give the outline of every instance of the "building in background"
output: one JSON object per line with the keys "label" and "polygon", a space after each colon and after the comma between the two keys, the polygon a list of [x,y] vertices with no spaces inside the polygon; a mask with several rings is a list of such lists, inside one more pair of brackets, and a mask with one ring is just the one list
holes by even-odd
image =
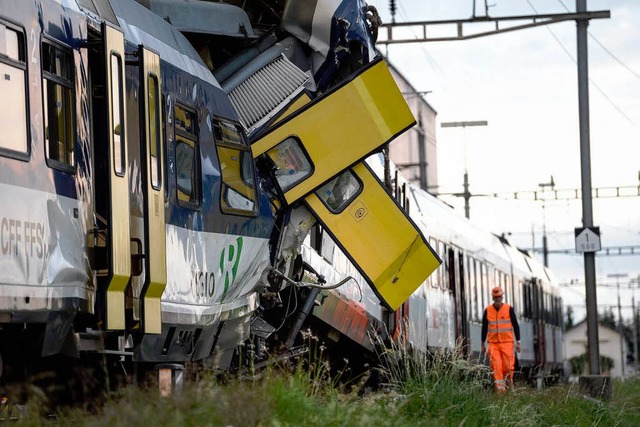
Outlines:
{"label": "building in background", "polygon": [[[608,372],[603,366],[601,374],[609,375],[613,378],[623,378],[622,365],[624,361],[624,376],[627,377],[633,373],[633,368],[627,363],[626,356],[629,351],[626,339],[623,338],[619,332],[606,326],[599,324],[598,331],[600,356],[609,358],[613,360],[613,366]],[[564,343],[565,365],[566,373],[573,376],[585,374],[587,372],[571,372],[571,366],[570,359],[584,354],[587,350],[587,322],[583,321],[564,332]],[[588,364],[588,357],[584,360]]]}
{"label": "building in background", "polygon": [[406,180],[432,193],[437,192],[437,155],[436,122],[437,111],[425,100],[427,92],[416,89],[411,84],[390,62],[389,67],[394,78],[416,119],[417,124],[412,128],[395,139],[390,145],[389,151],[391,160],[402,173]]}

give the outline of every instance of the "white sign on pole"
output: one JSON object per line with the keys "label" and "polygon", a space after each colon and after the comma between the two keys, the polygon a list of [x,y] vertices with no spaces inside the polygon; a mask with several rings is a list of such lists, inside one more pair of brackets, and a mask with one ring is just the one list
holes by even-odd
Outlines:
{"label": "white sign on pole", "polygon": [[600,232],[599,227],[582,227],[578,228],[575,228],[574,232],[575,236],[575,244],[576,252],[582,253],[589,252],[596,252],[601,250]]}

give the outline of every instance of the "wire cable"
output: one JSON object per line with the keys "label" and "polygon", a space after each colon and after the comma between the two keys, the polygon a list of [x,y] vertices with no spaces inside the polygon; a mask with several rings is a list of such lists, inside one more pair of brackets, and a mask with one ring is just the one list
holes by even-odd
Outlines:
{"label": "wire cable", "polygon": [[[588,30],[588,35],[607,53],[617,62],[626,69],[633,75],[640,80],[640,74],[635,71],[620,59],[614,54],[589,31]],[[557,0],[564,8],[567,12],[571,12],[570,9],[566,6],[562,0]]]}
{"label": "wire cable", "polygon": [[[632,125],[636,128],[640,128],[640,126],[620,108],[605,92],[590,76],[589,81],[593,86],[614,108],[617,111]],[[549,25],[545,26],[550,33],[575,64],[577,64],[577,60],[568,50],[561,41],[549,27]],[[530,0],[526,0],[529,5],[534,12],[538,14],[537,9],[533,5]],[[566,8],[565,4],[560,0],[559,0],[564,7]]]}

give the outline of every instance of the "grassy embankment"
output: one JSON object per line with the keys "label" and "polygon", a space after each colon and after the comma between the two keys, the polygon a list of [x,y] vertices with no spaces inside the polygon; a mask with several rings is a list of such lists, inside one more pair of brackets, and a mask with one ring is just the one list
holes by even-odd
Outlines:
{"label": "grassy embankment", "polygon": [[[293,373],[274,370],[263,374],[259,380],[247,381],[237,379],[224,383],[209,378],[190,384],[180,393],[167,398],[161,398],[156,390],[141,391],[133,386],[111,397],[109,403],[96,414],[73,410],[58,414],[55,424],[65,426],[256,426],[462,426],[640,426],[640,378],[614,383],[612,401],[602,402],[582,396],[575,385],[562,385],[541,390],[535,390],[525,385],[519,385],[502,396],[491,391],[487,368],[449,355],[437,354],[429,359],[407,355],[396,351],[382,355],[387,384],[383,391],[365,392],[362,378],[351,382],[348,388],[338,384],[338,373],[331,378],[326,364],[319,363],[310,370],[297,369]],[[16,425],[50,425],[52,421],[33,416],[38,406],[33,404],[26,410],[32,414]]]}

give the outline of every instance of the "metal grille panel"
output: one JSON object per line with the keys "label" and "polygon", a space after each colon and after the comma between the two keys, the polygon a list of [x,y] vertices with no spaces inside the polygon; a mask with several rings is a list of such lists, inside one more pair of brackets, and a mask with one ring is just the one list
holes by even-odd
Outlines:
{"label": "metal grille panel", "polygon": [[240,117],[242,124],[249,132],[272,116],[277,111],[279,106],[302,91],[304,84],[309,78],[305,73],[288,60],[286,56],[282,55],[253,74],[229,93],[229,97]]}

